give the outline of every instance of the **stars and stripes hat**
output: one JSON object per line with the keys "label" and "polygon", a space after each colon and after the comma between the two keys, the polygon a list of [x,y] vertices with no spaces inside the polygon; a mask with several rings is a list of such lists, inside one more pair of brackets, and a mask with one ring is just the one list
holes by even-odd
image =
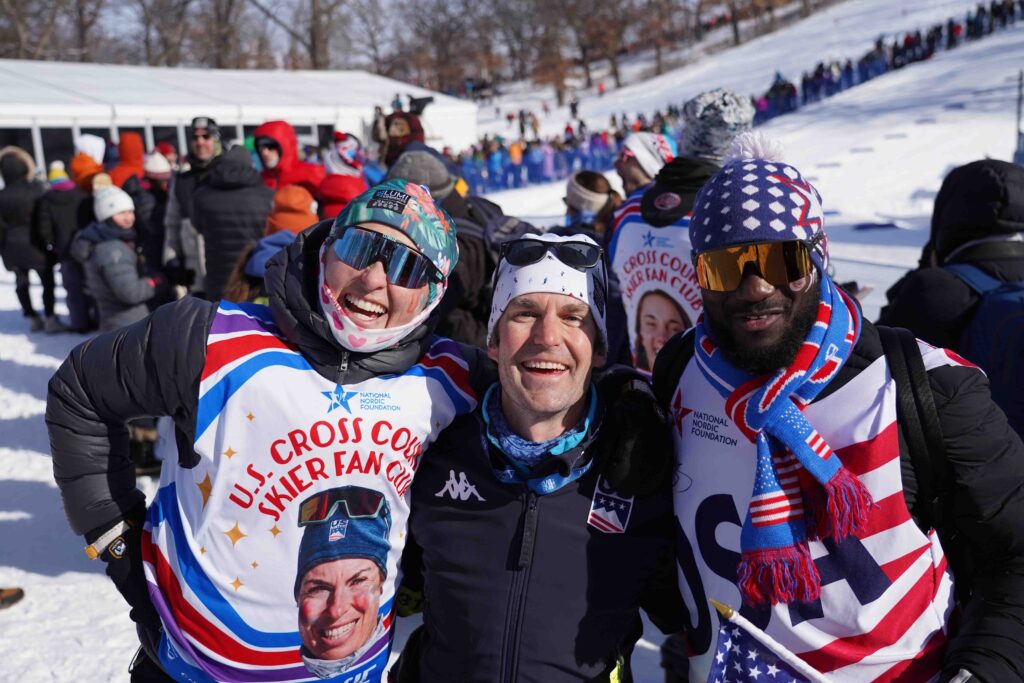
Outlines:
{"label": "stars and stripes hat", "polygon": [[689,228],[690,240],[694,254],[748,243],[797,240],[808,242],[816,235],[822,234],[812,250],[812,260],[823,273],[828,265],[827,241],[824,237],[824,216],[820,194],[794,166],[781,161],[781,148],[778,143],[760,133],[748,132],[737,135],[723,160],[724,166],[701,188],[696,197]]}

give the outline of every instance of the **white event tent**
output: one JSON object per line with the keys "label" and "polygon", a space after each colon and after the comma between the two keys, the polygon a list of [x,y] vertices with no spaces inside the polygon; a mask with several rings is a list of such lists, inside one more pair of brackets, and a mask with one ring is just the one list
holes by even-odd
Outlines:
{"label": "white event tent", "polygon": [[160,140],[174,141],[179,150],[185,149],[185,129],[192,118],[201,114],[216,119],[225,139],[242,138],[263,121],[282,119],[294,125],[301,142],[312,143],[329,128],[357,134],[368,145],[375,105],[389,113],[394,95],[435,98],[421,117],[428,144],[463,149],[476,141],[477,107],[472,103],[363,71],[223,70],[69,63],[0,59],[0,144],[19,144],[29,150],[42,168],[48,157],[68,156],[72,137],[82,132],[96,133],[116,143],[122,130],[142,132],[148,150]]}

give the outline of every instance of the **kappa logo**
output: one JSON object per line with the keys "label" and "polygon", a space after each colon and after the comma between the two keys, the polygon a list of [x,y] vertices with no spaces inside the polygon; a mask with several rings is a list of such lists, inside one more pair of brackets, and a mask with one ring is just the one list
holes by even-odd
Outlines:
{"label": "kappa logo", "polygon": [[628,525],[634,500],[633,496],[625,497],[618,493],[602,475],[598,481],[592,501],[587,523],[594,528],[605,533],[624,533]]}
{"label": "kappa logo", "polygon": [[485,499],[480,495],[475,486],[469,482],[464,472],[460,472],[457,479],[454,470],[450,470],[448,480],[439,492],[434,495],[437,497],[444,497],[447,493],[453,500],[466,501],[472,496],[475,496],[478,501],[485,502]]}
{"label": "kappa logo", "polygon": [[335,542],[346,537],[347,527],[350,520],[346,519],[335,519],[330,522],[328,541],[331,542]]}

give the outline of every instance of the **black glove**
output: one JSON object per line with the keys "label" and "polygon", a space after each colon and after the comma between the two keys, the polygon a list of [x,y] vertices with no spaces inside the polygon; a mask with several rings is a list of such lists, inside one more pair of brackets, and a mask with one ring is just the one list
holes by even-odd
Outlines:
{"label": "black glove", "polygon": [[666,683],[682,683],[689,680],[689,662],[687,641],[684,633],[677,633],[669,636],[664,642],[661,648],[661,665],[666,671]]}
{"label": "black glove", "polygon": [[121,535],[113,540],[99,557],[106,563],[106,573],[131,608],[130,617],[137,625],[154,632],[159,632],[161,625],[159,617],[151,601],[143,568],[141,549],[141,535],[145,512],[145,508],[141,506],[132,510],[124,521],[130,526]]}
{"label": "black glove", "polygon": [[660,487],[669,485],[674,458],[671,432],[664,412],[658,404],[647,382],[640,378],[623,383],[616,397],[606,395],[608,408],[604,416],[601,429],[604,434],[602,451],[597,458],[602,473],[616,490],[623,495],[648,495]]}
{"label": "black glove", "polygon": [[170,284],[187,288],[191,288],[195,282],[196,276],[196,272],[192,269],[186,268],[182,266],[172,266],[170,261],[164,268],[164,274]]}

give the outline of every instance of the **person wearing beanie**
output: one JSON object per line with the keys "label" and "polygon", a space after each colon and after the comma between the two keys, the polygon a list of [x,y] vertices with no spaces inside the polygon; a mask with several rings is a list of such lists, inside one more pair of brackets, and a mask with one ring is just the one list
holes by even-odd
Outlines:
{"label": "person wearing beanie", "polygon": [[70,255],[82,266],[86,288],[97,306],[100,331],[114,330],[142,319],[149,313],[146,303],[166,287],[166,279],[162,276],[149,276],[143,273],[137,242],[135,203],[130,195],[120,188],[110,185],[96,190],[93,197],[93,211],[96,221],[77,233],[69,244]]}
{"label": "person wearing beanie", "polygon": [[174,170],[178,170],[178,153],[176,148],[173,143],[166,141],[162,141],[156,143],[154,152],[163,156]]}
{"label": "person wearing beanie", "polygon": [[277,191],[273,196],[273,206],[266,222],[265,235],[270,235],[282,231],[297,233],[317,223],[318,219],[316,211],[318,205],[308,191],[297,185],[289,185]]}
{"label": "person wearing beanie", "polygon": [[181,274],[180,280],[191,284],[176,284],[177,294],[190,293],[196,296],[205,296],[205,283],[206,265],[204,236],[196,229],[193,216],[193,195],[211,170],[213,163],[223,152],[220,129],[215,120],[207,116],[198,116],[193,119],[188,129],[188,170],[176,174],[168,190],[168,197],[164,223],[164,246],[161,260],[165,272]]}
{"label": "person wearing beanie", "polygon": [[[1023,595],[1024,446],[993,402],[983,373],[953,353],[917,341],[909,334],[864,321],[858,304],[831,279],[823,199],[798,168],[785,161],[778,145],[758,134],[738,135],[717,171],[696,195],[689,234],[705,311],[694,328],[661,349],[653,373],[654,392],[673,419],[678,476],[688,483],[674,496],[683,566],[694,568],[682,582],[697,623],[711,623],[709,599],[764,615],[760,623],[768,635],[829,681],[906,680],[972,681],[1011,680],[1024,670]],[[717,650],[712,628],[688,639],[691,679],[706,679]],[[924,445],[922,411],[930,411],[936,431]],[[949,638],[954,611],[966,616]],[[708,521],[709,500],[724,513]],[[933,471],[949,483],[934,484]]]}
{"label": "person wearing beanie", "polygon": [[373,657],[373,649],[387,649],[389,630],[380,612],[381,597],[388,573],[392,519],[385,496],[373,489],[356,486],[342,486],[318,493],[301,502],[298,525],[304,529],[298,555],[295,585],[299,631],[302,640],[301,657],[307,668],[319,678],[328,678],[348,670],[361,659]]}
{"label": "person wearing beanie", "polygon": [[[684,105],[684,133],[678,156],[661,158],[666,162],[651,176],[654,181],[633,191],[616,213],[607,246],[613,274],[613,287],[619,292],[627,319],[621,335],[612,344],[620,343],[623,353],[616,358],[629,357],[638,369],[649,372],[655,360],[646,353],[658,348],[666,333],[680,324],[691,325],[701,312],[701,300],[694,269],[689,261],[690,245],[688,234],[694,198],[698,190],[720,167],[717,161],[737,133],[752,128],[753,110],[744,99],[724,90],[713,90],[696,96]],[[654,170],[652,149],[651,138],[642,138],[625,146],[637,163],[626,168]],[[671,302],[640,311],[641,301],[654,302],[647,294],[656,291],[671,298]]]}
{"label": "person wearing beanie", "polygon": [[[33,243],[60,266],[61,282],[65,292],[65,300],[69,313],[68,328],[77,333],[86,333],[96,329],[95,304],[86,292],[84,271],[81,264],[72,257],[70,251],[71,240],[77,232],[89,225],[94,220],[92,197],[69,178],[61,161],[55,161],[50,164],[48,176],[49,189],[37,200],[33,223]],[[55,318],[50,328],[64,327],[61,322]]]}
{"label": "person wearing beanie", "polygon": [[324,165],[327,173],[320,185],[320,213],[322,218],[335,218],[349,202],[368,188],[368,183],[364,170],[366,160],[359,139],[350,133],[335,132],[333,145],[325,158]]}
{"label": "person wearing beanie", "polygon": [[[606,407],[603,383],[594,382],[594,371],[605,364],[607,283],[601,248],[587,236],[528,235],[504,243],[494,279],[494,295],[487,330],[487,353],[497,363],[497,380],[486,389],[475,414],[459,417],[426,454],[415,479],[410,530],[416,545],[405,554],[403,589],[423,595],[423,629],[413,634],[398,666],[398,681],[492,681],[507,678],[537,681],[630,680],[630,656],[637,639],[641,605],[663,632],[682,630],[684,609],[678,590],[673,548],[671,495],[668,487],[670,436],[666,425]],[[656,469],[651,489],[628,488],[601,454],[622,452],[610,441],[616,419],[630,426],[626,431],[651,439],[642,450],[646,462]],[[625,375],[647,389],[637,374],[626,369]]]}
{"label": "person wearing beanie", "polygon": [[278,120],[263,123],[254,131],[255,145],[262,164],[261,174],[265,185],[275,191],[289,185],[300,185],[315,198],[319,198],[320,186],[325,176],[324,166],[303,161],[299,158],[297,138],[293,127],[285,121]]}
{"label": "person wearing beanie", "polygon": [[405,152],[411,143],[425,144],[425,135],[419,115],[397,110],[385,117],[384,121],[387,137],[379,158],[383,159],[385,165],[389,167]]}
{"label": "person wearing beanie", "polygon": [[[33,217],[37,201],[44,194],[44,188],[33,180],[35,165],[28,152],[14,146],[0,148],[0,174],[4,186],[0,193],[0,259],[6,269],[14,274],[16,296],[31,331],[46,330],[52,332],[62,331],[63,327],[55,317],[55,279],[53,269],[55,260],[52,254],[43,251],[44,245],[33,239]],[[35,272],[43,286],[43,317],[40,317],[33,305],[30,293],[30,272]]]}
{"label": "person wearing beanie", "polygon": [[[143,646],[137,665],[157,680],[231,680],[252,678],[252,652],[263,652],[276,675],[288,680],[309,680],[326,670],[368,683],[383,682],[394,623],[399,563],[408,534],[411,484],[423,453],[455,416],[473,411],[488,372],[483,353],[434,335],[437,309],[458,258],[453,222],[421,186],[393,179],[361,194],[333,221],[321,221],[270,256],[263,273],[269,305],[185,298],[161,307],[137,323],[100,336],[74,349],[49,385],[47,417],[57,480],[72,529],[84,537],[88,556],[101,560],[129,606]],[[178,457],[166,462],[147,513],[146,496],[136,486],[124,436],[124,419],[136,415],[173,416],[177,433]],[[349,548],[379,532],[370,554],[371,573],[303,589],[298,563],[325,543]],[[331,620],[329,611],[298,623],[296,581],[301,595],[365,588],[360,615]],[[367,645],[340,660],[328,659],[365,624],[374,624]],[[386,532],[374,519],[373,498],[380,496],[391,519]],[[303,574],[309,575],[338,566],[325,561]],[[196,625],[195,614],[206,614],[207,626]]]}
{"label": "person wearing beanie", "polygon": [[449,288],[441,305],[438,333],[462,343],[483,347],[486,342],[487,321],[490,313],[491,280],[496,264],[499,243],[537,229],[515,217],[505,215],[497,204],[483,197],[461,193],[458,188],[460,182],[434,151],[414,142],[411,149],[399,156],[388,171],[388,179],[401,178],[428,187],[432,195],[454,220],[460,258],[450,278]]}
{"label": "person wearing beanie", "polygon": [[[204,277],[205,295],[214,301],[220,298],[234,266],[244,250],[263,236],[274,199],[274,192],[263,185],[259,173],[253,166],[251,157],[245,147],[235,147],[216,158],[201,185],[194,191],[192,215],[194,225],[204,241]],[[308,225],[316,222],[315,214]]]}
{"label": "person wearing beanie", "polygon": [[621,151],[615,161],[615,168],[622,181],[624,191],[628,196],[638,189],[650,184],[664,165],[676,157],[676,144],[672,139],[660,134],[647,132],[636,132],[626,137]]}
{"label": "person wearing beanie", "polygon": [[95,175],[103,172],[103,162],[106,146],[105,139],[89,134],[83,134],[74,139],[75,154],[72,158],[69,165],[72,178],[81,190],[92,195],[92,181]]}
{"label": "person wearing beanie", "polygon": [[622,202],[621,196],[613,190],[610,183],[602,174],[587,170],[575,172],[567,181],[566,194],[563,200],[566,206],[566,216],[565,225],[559,228],[559,234],[585,233],[597,240],[603,240],[609,227],[615,211]]}

